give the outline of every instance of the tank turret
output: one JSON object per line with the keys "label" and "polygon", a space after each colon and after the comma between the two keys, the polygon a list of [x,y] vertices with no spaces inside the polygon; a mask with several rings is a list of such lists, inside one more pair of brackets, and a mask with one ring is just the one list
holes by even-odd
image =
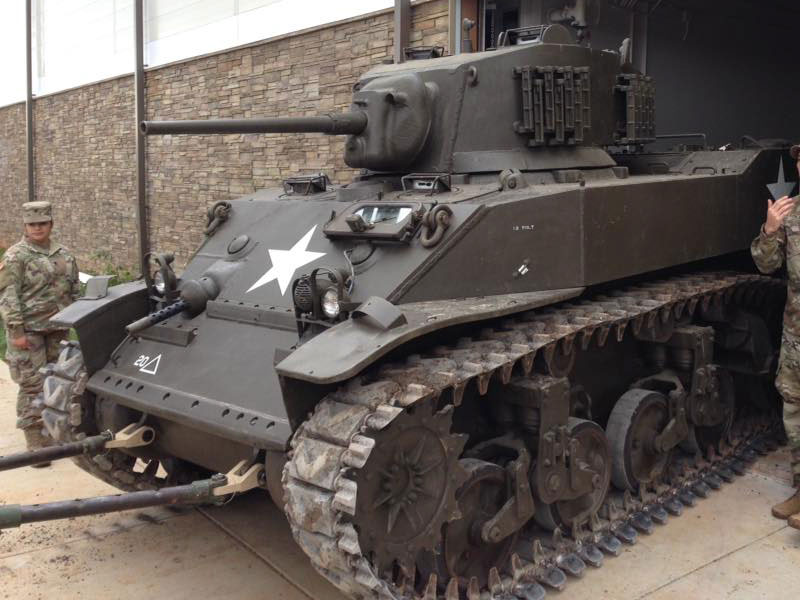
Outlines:
{"label": "tank turret", "polygon": [[555,25],[526,32],[524,43],[502,47],[494,51],[412,61],[395,65],[382,65],[366,73],[355,85],[350,113],[314,117],[188,121],[147,121],[140,124],[144,134],[315,133],[350,136],[344,148],[347,166],[381,172],[475,172],[549,169],[557,162],[559,169],[605,167],[615,164],[602,149],[607,146],[641,144],[655,139],[654,86],[651,79],[624,68],[619,53],[580,46],[564,26]]}
{"label": "tank turret", "polygon": [[349,135],[345,150],[345,162],[351,167],[382,171],[402,170],[413,164],[425,146],[431,130],[434,87],[426,85],[418,74],[411,73],[394,76],[390,75],[378,78],[359,87],[354,95],[351,112],[312,117],[168,121],[144,121],[139,125],[145,135],[260,133],[322,133],[330,135]]}

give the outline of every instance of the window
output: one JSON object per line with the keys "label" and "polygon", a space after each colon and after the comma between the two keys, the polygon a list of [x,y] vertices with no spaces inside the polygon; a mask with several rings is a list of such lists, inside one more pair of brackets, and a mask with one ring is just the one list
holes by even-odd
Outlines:
{"label": "window", "polygon": [[[518,28],[538,21],[535,17],[534,0],[455,0],[454,6],[455,14],[454,22],[459,23],[455,36],[456,47],[463,51],[467,40],[472,51],[480,51],[496,47],[500,34],[506,30]],[[470,30],[463,30],[463,24],[466,18],[475,24]]]}
{"label": "window", "polygon": [[491,48],[496,47],[499,35],[504,31],[520,27],[520,6],[521,0],[486,0],[483,13],[484,21],[482,40],[483,48]]}

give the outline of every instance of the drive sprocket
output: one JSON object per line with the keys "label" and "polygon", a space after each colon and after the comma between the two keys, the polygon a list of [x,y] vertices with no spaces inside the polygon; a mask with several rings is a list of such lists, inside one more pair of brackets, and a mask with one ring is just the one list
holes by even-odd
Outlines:
{"label": "drive sprocket", "polygon": [[453,406],[448,406],[436,412],[432,400],[407,409],[383,430],[374,434],[375,446],[367,463],[356,474],[358,492],[355,514],[352,519],[363,552],[372,558],[373,565],[382,572],[398,567],[412,577],[417,555],[424,550],[433,550],[440,541],[442,526],[460,516],[455,492],[466,477],[459,461],[467,436],[451,433]]}

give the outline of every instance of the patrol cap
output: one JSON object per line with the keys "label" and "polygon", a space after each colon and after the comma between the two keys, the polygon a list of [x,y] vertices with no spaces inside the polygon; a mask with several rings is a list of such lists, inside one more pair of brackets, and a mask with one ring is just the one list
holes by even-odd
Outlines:
{"label": "patrol cap", "polygon": [[800,144],[791,147],[790,152],[791,156],[794,160],[798,160],[798,157],[800,157]]}
{"label": "patrol cap", "polygon": [[23,214],[23,220],[25,224],[39,223],[44,222],[52,222],[51,203],[47,201],[35,201],[22,204]]}

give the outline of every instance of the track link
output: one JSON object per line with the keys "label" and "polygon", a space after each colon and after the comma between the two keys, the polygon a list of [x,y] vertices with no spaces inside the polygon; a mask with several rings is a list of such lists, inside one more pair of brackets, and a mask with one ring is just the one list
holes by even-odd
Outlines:
{"label": "track link", "polygon": [[[438,587],[435,574],[426,582],[388,581],[380,577],[360,548],[358,533],[349,520],[355,513],[357,492],[356,473],[363,468],[375,446],[375,437],[408,408],[442,396],[458,407],[467,385],[474,385],[483,396],[494,378],[505,385],[515,376],[541,378],[549,376],[532,373],[535,358],[541,355],[553,372],[559,370],[559,358],[571,355],[575,343],[585,350],[593,344],[603,347],[610,338],[621,342],[627,330],[657,333],[673,322],[719,302],[757,310],[778,303],[785,287],[781,280],[755,275],[712,271],[641,284],[605,295],[528,312],[503,322],[497,329],[483,329],[477,339],[465,338],[450,346],[435,347],[427,357],[409,356],[405,362],[384,364],[368,377],[356,377],[324,398],[294,435],[283,477],[287,514],[295,539],[321,574],[352,598],[436,599]],[[634,543],[639,532],[650,533],[654,523],[662,523],[731,479],[744,472],[747,463],[770,446],[765,435],[771,423],[751,421],[735,424],[730,444],[711,451],[708,457],[679,458],[670,466],[667,479],[649,489],[641,488],[637,497],[612,492],[600,512],[565,537],[558,529],[549,540],[536,535],[522,538],[503,573],[494,568],[488,575],[488,586],[481,590],[473,579],[465,592],[468,600],[481,598],[530,600],[544,596],[544,586],[560,590],[567,584],[567,573],[580,576],[586,565],[601,566],[603,554],[617,555],[622,543]],[[450,581],[443,596],[448,600],[464,597],[454,580]]]}

